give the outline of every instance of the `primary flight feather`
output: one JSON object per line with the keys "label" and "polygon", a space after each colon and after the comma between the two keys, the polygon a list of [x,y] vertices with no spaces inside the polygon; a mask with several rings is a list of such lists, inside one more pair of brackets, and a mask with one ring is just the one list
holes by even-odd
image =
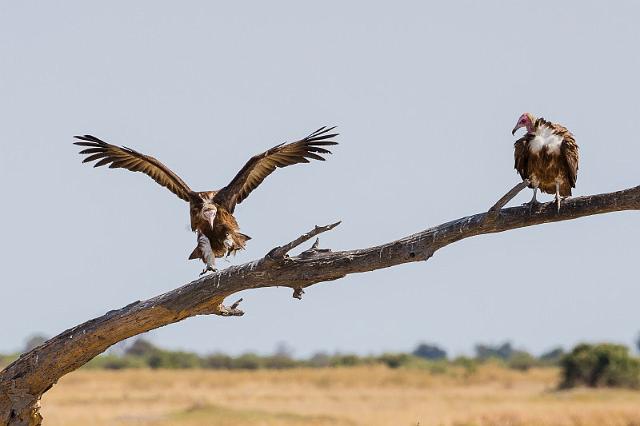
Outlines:
{"label": "primary flight feather", "polygon": [[312,159],[324,161],[322,154],[332,153],[324,147],[338,144],[331,140],[339,134],[331,132],[336,127],[322,127],[301,140],[286,144],[281,144],[251,158],[226,187],[219,190],[198,192],[194,191],[177,175],[161,162],[153,157],[140,153],[130,148],[116,146],[103,141],[91,135],[75,136],[78,141],[73,143],[86,148],[79,152],[86,156],[82,162],[94,162],[94,167],[109,165],[109,168],[122,168],[132,171],[145,173],[159,184],[165,187],[190,205],[191,228],[197,235],[197,245],[188,259],[200,258],[207,266],[203,272],[215,270],[215,258],[231,254],[245,248],[245,242],[251,238],[239,232],[239,227],[233,215],[236,205],[241,203],[270,174],[276,169],[299,163],[307,163]]}

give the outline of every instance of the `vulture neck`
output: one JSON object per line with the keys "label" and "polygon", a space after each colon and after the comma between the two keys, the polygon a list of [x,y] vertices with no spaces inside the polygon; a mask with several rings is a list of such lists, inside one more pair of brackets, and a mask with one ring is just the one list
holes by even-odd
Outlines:
{"label": "vulture neck", "polygon": [[538,126],[538,119],[534,120],[529,123],[527,123],[526,128],[528,133],[535,133],[536,130]]}

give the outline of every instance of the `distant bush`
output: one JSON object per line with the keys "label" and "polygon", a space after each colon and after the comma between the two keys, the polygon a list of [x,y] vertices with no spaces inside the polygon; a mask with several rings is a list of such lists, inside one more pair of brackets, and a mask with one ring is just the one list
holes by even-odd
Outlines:
{"label": "distant bush", "polygon": [[386,365],[390,368],[398,368],[407,365],[411,360],[411,355],[404,353],[387,353],[378,357],[378,361]]}
{"label": "distant bush", "polygon": [[256,354],[250,353],[246,353],[234,359],[232,363],[232,368],[241,369],[254,370],[258,369],[262,367],[262,358]]}
{"label": "distant bush", "polygon": [[513,354],[514,350],[510,342],[506,342],[501,345],[493,346],[492,345],[478,344],[475,347],[476,358],[479,360],[487,360],[492,358],[504,360],[508,360]]}
{"label": "distant bush", "polygon": [[331,366],[337,367],[340,366],[354,366],[359,365],[363,363],[362,358],[357,355],[351,354],[347,354],[345,355],[341,354],[337,354],[331,357]]}
{"label": "distant bush", "polygon": [[465,356],[461,356],[456,358],[451,363],[456,366],[463,367],[466,375],[470,375],[476,372],[478,367],[478,362],[474,359]]}
{"label": "distant bush", "polygon": [[264,368],[275,369],[286,369],[296,367],[300,362],[293,360],[289,355],[276,354],[264,358],[262,365]]}
{"label": "distant bush", "polygon": [[128,347],[124,351],[125,355],[137,356],[142,357],[149,356],[160,350],[160,349],[147,340],[142,338],[138,338]]}
{"label": "distant bush", "polygon": [[542,354],[538,359],[542,365],[560,365],[560,363],[565,354],[565,352],[562,348],[558,347]]}
{"label": "distant bush", "polygon": [[206,356],[202,360],[202,365],[204,368],[217,369],[229,369],[233,368],[233,359],[231,356],[221,353],[217,353]]}
{"label": "distant bush", "polygon": [[145,360],[137,357],[123,357],[115,355],[100,355],[88,362],[84,367],[91,369],[107,369],[114,370],[134,368],[143,368],[148,366]]}
{"label": "distant bush", "polygon": [[515,350],[509,341],[499,345],[494,345],[476,344],[475,349],[476,355],[475,360],[482,362],[490,362],[498,365],[522,371],[525,371],[541,363],[533,356],[524,350]]}
{"label": "distant bush", "polygon": [[640,387],[640,360],[630,356],[628,348],[622,345],[608,344],[600,344],[594,345],[582,344],[577,346],[561,360],[562,376],[561,388],[569,388],[577,386],[602,387],[623,387],[636,388]]}
{"label": "distant bush", "polygon": [[160,368],[171,369],[182,369],[197,368],[202,366],[200,357],[194,353],[178,351],[171,351],[157,350],[147,357],[147,362],[148,366],[154,369]]}
{"label": "distant bush", "polygon": [[[350,367],[366,365],[384,365],[390,368],[403,368],[428,371],[432,374],[460,374],[460,366],[465,377],[473,375],[481,364],[490,364],[498,368],[505,367],[525,371],[536,366],[561,365],[563,373],[562,388],[580,385],[593,386],[617,386],[640,387],[640,360],[631,357],[624,346],[612,345],[580,345],[567,355],[559,347],[536,358],[524,351],[514,349],[509,342],[497,346],[476,345],[476,358],[460,357],[450,360],[444,357],[447,353],[435,345],[423,343],[417,346],[413,353],[387,353],[377,356],[362,356],[354,354],[330,354],[319,352],[307,359],[294,359],[291,350],[281,343],[271,356],[252,353],[235,356],[218,353],[202,356],[195,353],[161,349],[145,339],[137,339],[118,354],[114,352],[96,357],[87,364],[87,368],[104,369],[148,368],[157,369],[193,369],[197,368],[234,370],[283,369],[305,367],[313,368],[334,367]],[[4,367],[16,358],[15,356],[0,356],[0,367]]]}
{"label": "distant bush", "polygon": [[438,360],[447,358],[447,352],[434,344],[421,343],[416,347],[412,353],[415,356],[431,360]]}
{"label": "distant bush", "polygon": [[538,360],[526,351],[516,351],[511,354],[510,358],[506,362],[508,367],[515,370],[526,371],[535,366],[538,365]]}
{"label": "distant bush", "polygon": [[329,367],[331,364],[331,357],[327,353],[321,352],[313,354],[309,360],[304,364],[310,367],[318,368]]}

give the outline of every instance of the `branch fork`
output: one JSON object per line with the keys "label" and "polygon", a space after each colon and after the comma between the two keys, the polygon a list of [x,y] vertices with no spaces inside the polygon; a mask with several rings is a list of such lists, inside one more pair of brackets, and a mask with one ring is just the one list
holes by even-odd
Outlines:
{"label": "branch fork", "polygon": [[526,179],[516,185],[510,190],[502,197],[491,207],[487,213],[486,220],[491,221],[496,220],[502,208],[525,188],[530,185],[530,180]]}
{"label": "branch fork", "polygon": [[[331,230],[339,225],[341,221],[325,226],[315,226],[314,229],[304,234],[292,241],[282,246],[277,247],[273,249],[265,256],[267,259],[279,261],[285,258],[290,251],[305,242],[321,233]],[[316,242],[310,250],[317,249],[318,240]]]}
{"label": "branch fork", "polygon": [[[271,262],[280,262],[286,258],[289,258],[288,253],[293,249],[314,237],[320,234],[331,230],[339,225],[342,221],[339,221],[332,224],[321,226],[315,226],[314,229],[304,234],[292,241],[282,246],[277,247],[271,250],[264,258]],[[316,240],[310,248],[302,252],[299,257],[303,259],[309,258],[319,254],[328,253],[332,251],[329,249],[319,249],[319,238],[316,238]],[[302,286],[295,286],[292,297],[301,300],[302,296],[305,292]]]}

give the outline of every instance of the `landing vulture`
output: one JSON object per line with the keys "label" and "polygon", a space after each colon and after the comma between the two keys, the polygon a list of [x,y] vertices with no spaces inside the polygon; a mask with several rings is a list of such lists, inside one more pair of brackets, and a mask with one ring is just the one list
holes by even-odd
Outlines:
{"label": "landing vulture", "polygon": [[144,173],[182,199],[190,204],[191,230],[197,233],[197,245],[188,259],[200,259],[207,265],[203,273],[215,270],[215,258],[231,254],[245,248],[245,243],[251,237],[239,232],[239,225],[233,215],[235,208],[276,169],[299,163],[307,163],[312,159],[324,161],[322,154],[330,154],[329,150],[323,147],[338,144],[332,140],[338,133],[330,133],[335,127],[328,128],[322,127],[301,140],[286,144],[281,144],[251,158],[226,187],[219,190],[199,192],[194,191],[177,175],[157,159],[129,148],[112,145],[91,135],[75,136],[78,141],[73,143],[86,148],[79,152],[86,156],[82,162],[95,162],[94,167],[109,165],[109,168],[123,168],[131,171]]}

